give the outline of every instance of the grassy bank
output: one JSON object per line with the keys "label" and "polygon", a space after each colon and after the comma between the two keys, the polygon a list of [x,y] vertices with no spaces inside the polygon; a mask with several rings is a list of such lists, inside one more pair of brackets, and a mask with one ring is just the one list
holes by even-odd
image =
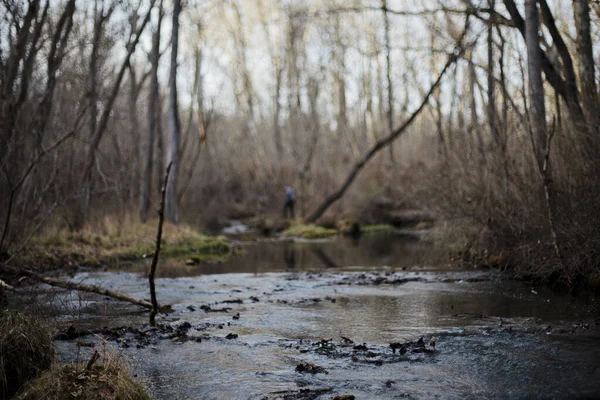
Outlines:
{"label": "grassy bank", "polygon": [[[155,248],[156,223],[136,224],[109,226],[103,229],[85,229],[80,232],[74,233],[63,231],[48,233],[33,238],[24,252],[17,257],[14,263],[22,265],[48,265],[52,266],[71,265],[99,266],[101,265],[114,266],[124,262],[131,262],[152,256]],[[190,257],[198,261],[216,259],[221,259],[232,254],[233,246],[224,236],[211,236],[205,235],[188,226],[183,225],[177,226],[164,223],[161,256],[166,257]]]}

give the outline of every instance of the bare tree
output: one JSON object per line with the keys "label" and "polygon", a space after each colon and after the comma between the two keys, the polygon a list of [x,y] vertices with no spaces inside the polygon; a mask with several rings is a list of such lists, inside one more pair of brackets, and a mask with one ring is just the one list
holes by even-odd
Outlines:
{"label": "bare tree", "polygon": [[255,105],[254,90],[251,77],[251,73],[248,68],[247,53],[248,47],[243,29],[245,25],[242,18],[237,0],[231,1],[236,23],[234,28],[232,29],[232,33],[236,45],[237,59],[239,66],[242,82],[242,88],[244,96],[247,127],[248,134],[251,136],[256,136]]}
{"label": "bare tree", "polygon": [[140,40],[142,33],[150,18],[152,9],[156,0],[152,0],[149,8],[142,22],[137,30],[135,28],[137,24],[135,23],[137,12],[132,18],[132,27],[127,47],[127,53],[120,67],[109,97],[104,107],[99,123],[89,145],[86,158],[87,162],[82,175],[82,185],[88,188],[88,196],[86,196],[86,204],[81,214],[86,215],[91,203],[92,174],[97,162],[96,157],[96,152],[105,132],[107,128],[113,107],[120,89],[121,82],[130,64],[131,58]]}
{"label": "bare tree", "polygon": [[[381,0],[381,8],[383,13],[384,21],[385,45],[386,71],[387,101],[387,121],[388,135],[393,131],[394,119],[394,102],[393,85],[391,75],[392,66],[391,61],[391,48],[390,29],[390,25],[387,4],[387,0]],[[390,143],[389,148],[389,154],[390,160],[393,164],[395,161],[393,143]]]}
{"label": "bare tree", "polygon": [[267,40],[267,44],[275,81],[273,88],[272,100],[273,104],[273,134],[275,150],[280,163],[284,151],[283,147],[280,117],[282,108],[281,101],[281,96],[285,67],[284,58],[281,50],[276,50],[280,47],[277,42],[273,43],[273,36],[270,32],[270,28],[268,19],[265,13],[265,5],[263,0],[257,0],[263,31]]}
{"label": "bare tree", "polygon": [[164,15],[163,10],[163,1],[161,0],[159,4],[159,8],[156,26],[152,36],[151,68],[151,78],[150,97],[148,105],[148,137],[147,148],[145,154],[146,158],[145,162],[144,173],[142,180],[140,211],[140,219],[145,223],[150,206],[151,190],[151,183],[153,168],[153,164],[155,141],[155,134],[157,129],[157,125],[160,124],[158,108],[159,98],[159,90],[158,71],[160,55],[160,41],[162,21]]}
{"label": "bare tree", "polygon": [[[500,137],[497,125],[498,120],[497,115],[496,101],[495,74],[494,43],[494,27],[492,23],[488,21],[487,28],[487,70],[488,68],[487,77],[487,117],[491,135],[497,147],[500,143]],[[488,6],[493,13],[495,9],[495,0],[488,0]]]}
{"label": "bare tree", "polygon": [[541,163],[541,157],[545,154],[547,143],[546,136],[547,132],[545,102],[544,91],[542,76],[542,51],[540,47],[539,26],[540,22],[538,9],[537,0],[525,0],[525,27],[527,50],[527,64],[531,110],[529,115],[530,121],[530,129],[532,130],[534,143],[534,151],[536,155],[536,159]]}
{"label": "bare tree", "polygon": [[544,91],[542,77],[542,62],[539,33],[539,18],[537,4],[537,0],[525,0],[525,12],[526,18],[525,22],[527,53],[527,61],[531,107],[530,116],[530,128],[532,145],[538,168],[542,178],[549,226],[553,245],[557,259],[561,262],[561,255],[555,227],[556,212],[555,207],[555,198],[549,160],[551,139],[555,132],[554,123],[549,136],[546,120]]}
{"label": "bare tree", "polygon": [[595,66],[593,48],[590,25],[590,12],[589,5],[587,0],[573,0],[573,8],[577,35],[576,46],[579,63],[579,75],[583,105],[589,120],[592,124],[593,129],[597,131],[600,124],[599,104],[595,73]]}

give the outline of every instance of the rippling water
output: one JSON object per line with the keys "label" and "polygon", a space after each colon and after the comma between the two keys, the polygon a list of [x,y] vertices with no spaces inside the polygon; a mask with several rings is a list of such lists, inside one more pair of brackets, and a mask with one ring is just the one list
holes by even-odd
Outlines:
{"label": "rippling water", "polygon": [[[155,399],[275,399],[306,389],[331,389],[329,393],[305,392],[306,398],[330,399],[337,394],[354,394],[358,399],[427,398],[565,398],[600,395],[600,335],[597,300],[592,296],[570,297],[502,278],[493,272],[424,264],[434,250],[426,243],[401,237],[374,235],[355,241],[344,239],[320,242],[274,242],[245,245],[242,255],[215,265],[186,266],[183,259],[166,261],[156,285],[160,302],[173,305],[174,311],[160,321],[175,323],[191,322],[190,335],[204,338],[201,343],[160,340],[150,347],[121,349],[133,360],[135,369],[147,383]],[[96,296],[40,290],[34,294],[47,303],[47,313],[54,313],[63,326],[93,327],[146,324],[148,315],[135,307]],[[117,289],[139,297],[148,297],[143,263],[126,270],[78,273],[73,279]],[[438,338],[435,352],[410,354],[406,359],[395,359],[388,343],[414,341],[423,335],[427,341],[432,334]],[[323,354],[313,351],[322,338],[341,344],[344,337],[366,345],[372,354],[357,353]],[[300,374],[294,368],[301,362],[310,362],[326,369],[328,374]],[[66,359],[74,354],[74,342],[56,342]],[[228,313],[206,313],[198,308],[204,304],[213,308],[232,307]],[[230,332],[239,335],[235,340],[224,339]],[[241,304],[223,302],[241,299]]]}

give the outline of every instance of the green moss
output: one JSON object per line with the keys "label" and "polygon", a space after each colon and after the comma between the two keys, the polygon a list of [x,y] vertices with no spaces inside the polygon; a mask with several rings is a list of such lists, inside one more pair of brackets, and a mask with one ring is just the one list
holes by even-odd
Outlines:
{"label": "green moss", "polygon": [[386,224],[377,224],[373,225],[367,225],[362,227],[363,232],[391,232],[395,229],[392,225]]}
{"label": "green moss", "polygon": [[208,254],[215,254],[219,255],[232,253],[232,245],[225,236],[206,236],[202,235],[192,241],[181,243],[165,243],[160,255],[176,257],[191,253]]}
{"label": "green moss", "polygon": [[314,225],[299,225],[293,225],[284,231],[283,234],[284,236],[293,237],[299,237],[307,239],[315,239],[326,238],[331,237],[337,235],[337,230],[333,229],[329,229]]}

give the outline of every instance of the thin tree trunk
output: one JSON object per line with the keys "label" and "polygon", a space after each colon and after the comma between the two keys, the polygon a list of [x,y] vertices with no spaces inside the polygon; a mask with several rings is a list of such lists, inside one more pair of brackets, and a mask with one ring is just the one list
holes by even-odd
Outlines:
{"label": "thin tree trunk", "polygon": [[169,163],[172,163],[172,176],[167,185],[166,198],[166,218],[173,223],[177,224],[179,220],[177,198],[177,189],[180,159],[180,145],[181,137],[177,93],[177,63],[179,32],[179,17],[181,10],[181,0],[174,0],[172,26],[171,49],[171,65],[169,81],[169,129],[170,133],[169,150]]}
{"label": "thin tree trunk", "polygon": [[547,130],[544,91],[543,85],[541,53],[539,33],[539,15],[536,0],[525,0],[525,9],[526,21],[525,25],[527,52],[527,60],[530,98],[530,128],[533,134],[534,150],[538,163],[542,164],[542,158],[545,153],[546,147],[546,136]]}
{"label": "thin tree trunk", "polygon": [[273,100],[274,106],[273,124],[274,134],[274,143],[278,161],[281,162],[283,155],[284,150],[283,147],[281,129],[280,123],[281,105],[280,97],[281,95],[281,89],[283,78],[283,67],[277,67],[276,76],[276,84],[274,96]]}
{"label": "thin tree trunk", "polygon": [[[487,70],[487,115],[490,132],[496,146],[500,145],[500,137],[497,125],[498,120],[497,116],[495,82],[495,75],[494,77],[495,70],[493,32],[493,26],[491,22],[487,25],[487,63],[488,61]],[[495,0],[488,0],[488,5],[492,13],[494,13]]]}
{"label": "thin tree trunk", "polygon": [[596,84],[594,56],[591,35],[589,8],[588,0],[573,0],[573,6],[577,36],[576,44],[576,48],[578,56],[579,76],[583,107],[587,115],[588,119],[593,125],[596,132],[600,124],[599,104],[597,88]]}
{"label": "thin tree trunk", "polygon": [[148,116],[148,139],[144,172],[142,182],[140,212],[140,218],[143,223],[147,220],[148,212],[150,207],[151,191],[151,183],[153,168],[153,160],[155,140],[156,125],[160,123],[158,114],[159,93],[158,70],[160,54],[160,39],[163,14],[163,1],[161,0],[159,7],[159,14],[156,29],[152,37],[152,45],[151,64],[152,68],[151,75],[151,83]]}
{"label": "thin tree trunk", "polygon": [[163,100],[165,99],[159,97],[158,102],[156,129],[157,152],[156,163],[156,193],[160,194],[160,190],[162,183],[163,177],[161,171],[165,170],[166,155],[165,154],[165,137],[163,129],[162,119],[163,111]]}
{"label": "thin tree trunk", "polygon": [[508,107],[509,96],[507,86],[505,71],[505,49],[506,41],[502,34],[500,27],[497,27],[497,32],[500,39],[500,53],[499,57],[500,77],[500,83],[502,91],[502,115],[498,132],[500,137],[501,153],[504,174],[503,189],[505,197],[506,199],[508,195],[509,183],[509,171],[508,164],[509,162],[507,150],[508,140]]}
{"label": "thin tree trunk", "polygon": [[[387,0],[381,0],[381,8],[383,12],[384,20],[385,42],[386,70],[387,92],[387,121],[388,135],[392,133],[394,121],[394,100],[393,87],[391,75],[391,54],[390,31],[389,17],[387,7]],[[390,163],[395,163],[395,159],[393,143],[390,143],[389,148]]]}
{"label": "thin tree trunk", "polygon": [[476,73],[473,61],[472,62],[473,53],[471,50],[469,57],[468,69],[469,89],[470,111],[470,129],[474,138],[475,146],[481,161],[485,163],[485,156],[482,136],[477,109],[477,105],[475,92],[476,80]]}
{"label": "thin tree trunk", "polygon": [[251,74],[248,68],[247,55],[247,46],[243,30],[244,25],[238,5],[235,1],[231,3],[236,19],[236,27],[237,31],[234,35],[238,49],[237,48],[240,65],[242,78],[243,91],[245,95],[247,128],[248,134],[252,137],[256,136],[255,109],[254,91],[251,78]]}
{"label": "thin tree trunk", "polygon": [[148,276],[152,308],[150,316],[150,324],[155,326],[155,316],[159,311],[159,307],[156,295],[155,282],[155,275],[159,258],[161,248],[162,232],[164,219],[166,188],[168,183],[170,171],[173,163],[169,163],[166,171],[163,185],[161,191],[161,199],[158,212],[159,218],[156,240],[155,250],[153,256],[149,275]]}

